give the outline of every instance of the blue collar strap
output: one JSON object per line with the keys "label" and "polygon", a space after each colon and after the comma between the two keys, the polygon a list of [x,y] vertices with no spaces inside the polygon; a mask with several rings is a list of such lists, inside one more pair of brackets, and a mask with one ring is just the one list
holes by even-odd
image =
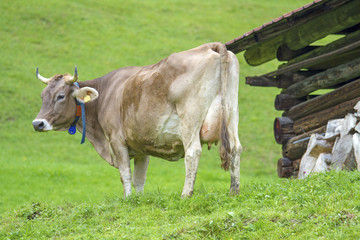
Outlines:
{"label": "blue collar strap", "polygon": [[[80,117],[80,113],[81,111],[82,123],[83,127],[81,144],[83,144],[85,142],[86,130],[86,125],[85,108],[84,103],[79,102],[76,98],[76,104],[77,110],[76,117],[74,121],[68,130],[69,134],[74,135],[76,132],[76,124],[78,121]],[[78,87],[79,87],[79,85],[76,81],[74,84]]]}

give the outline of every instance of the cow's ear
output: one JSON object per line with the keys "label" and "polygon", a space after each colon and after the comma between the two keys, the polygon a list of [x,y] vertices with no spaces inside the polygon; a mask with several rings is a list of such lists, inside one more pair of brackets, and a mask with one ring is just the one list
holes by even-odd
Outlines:
{"label": "cow's ear", "polygon": [[79,101],[83,103],[91,102],[91,101],[95,100],[98,96],[99,95],[96,89],[89,87],[82,87],[84,88],[77,89],[73,94],[74,97]]}

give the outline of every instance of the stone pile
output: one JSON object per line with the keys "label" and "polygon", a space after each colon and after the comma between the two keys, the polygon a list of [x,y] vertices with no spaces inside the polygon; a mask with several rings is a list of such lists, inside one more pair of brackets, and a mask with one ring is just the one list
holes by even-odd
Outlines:
{"label": "stone pile", "polygon": [[354,107],[356,113],[348,113],[345,118],[332,120],[328,121],[325,134],[312,134],[309,141],[306,152],[304,154],[301,159],[298,178],[300,179],[304,178],[310,174],[316,172],[321,172],[333,170],[360,170],[360,100]]}

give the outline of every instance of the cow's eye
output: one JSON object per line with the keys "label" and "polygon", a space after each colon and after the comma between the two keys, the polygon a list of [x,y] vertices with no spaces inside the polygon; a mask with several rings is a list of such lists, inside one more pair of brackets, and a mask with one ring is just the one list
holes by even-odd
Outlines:
{"label": "cow's eye", "polygon": [[57,101],[63,100],[65,97],[65,95],[63,94],[59,94],[57,98]]}

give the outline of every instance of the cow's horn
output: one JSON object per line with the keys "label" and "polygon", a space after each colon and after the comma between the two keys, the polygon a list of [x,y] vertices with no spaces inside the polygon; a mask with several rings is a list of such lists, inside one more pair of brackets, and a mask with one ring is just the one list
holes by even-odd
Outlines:
{"label": "cow's horn", "polygon": [[75,66],[74,76],[73,76],[70,78],[69,79],[67,82],[67,83],[71,84],[77,81],[78,79],[78,77],[77,66]]}
{"label": "cow's horn", "polygon": [[48,84],[50,80],[50,78],[46,78],[40,75],[39,73],[39,69],[37,66],[36,76],[37,78],[43,82],[43,83]]}

